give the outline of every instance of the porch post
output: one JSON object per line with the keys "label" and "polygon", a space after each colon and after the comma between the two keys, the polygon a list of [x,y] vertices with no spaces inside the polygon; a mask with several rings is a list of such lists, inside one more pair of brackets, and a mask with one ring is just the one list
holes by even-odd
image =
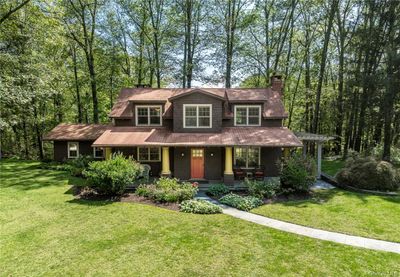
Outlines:
{"label": "porch post", "polygon": [[322,152],[322,143],[323,142],[319,141],[317,143],[317,178],[320,179],[321,177],[321,168]]}
{"label": "porch post", "polygon": [[290,154],[290,149],[288,148],[284,148],[284,157],[285,159],[289,158]]}
{"label": "porch post", "polygon": [[303,141],[303,157],[306,158],[307,154],[307,146],[306,141]]}
{"label": "porch post", "polygon": [[224,183],[229,184],[233,184],[234,180],[233,170],[232,163],[232,147],[225,147],[225,160],[224,179]]}
{"label": "porch post", "polygon": [[169,176],[171,175],[170,166],[169,149],[169,147],[162,147],[162,168],[161,175],[164,176]]}
{"label": "porch post", "polygon": [[105,150],[105,159],[107,160],[111,159],[112,154],[112,150],[111,147],[106,147]]}

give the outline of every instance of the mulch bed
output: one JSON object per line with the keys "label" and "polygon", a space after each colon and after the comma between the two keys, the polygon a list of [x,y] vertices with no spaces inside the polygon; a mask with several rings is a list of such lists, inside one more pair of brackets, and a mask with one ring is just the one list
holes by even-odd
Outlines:
{"label": "mulch bed", "polygon": [[77,200],[78,199],[93,201],[103,201],[137,203],[149,205],[163,208],[175,211],[179,211],[179,203],[158,203],[144,197],[139,196],[133,193],[126,193],[121,196],[114,196],[104,195],[98,194],[93,191],[93,193],[88,193],[80,188],[75,187],[73,190],[73,194]]}

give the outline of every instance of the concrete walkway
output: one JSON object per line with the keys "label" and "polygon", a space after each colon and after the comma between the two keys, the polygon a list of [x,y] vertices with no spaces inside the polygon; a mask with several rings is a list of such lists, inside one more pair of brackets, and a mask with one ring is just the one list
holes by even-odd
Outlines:
{"label": "concrete walkway", "polygon": [[210,198],[203,193],[199,193],[195,198],[206,200],[222,207],[223,213],[237,218],[275,229],[300,235],[322,240],[330,241],[347,245],[375,250],[397,253],[400,254],[400,243],[391,242],[349,235],[317,229],[312,228],[277,220],[236,209],[222,204],[217,201]]}

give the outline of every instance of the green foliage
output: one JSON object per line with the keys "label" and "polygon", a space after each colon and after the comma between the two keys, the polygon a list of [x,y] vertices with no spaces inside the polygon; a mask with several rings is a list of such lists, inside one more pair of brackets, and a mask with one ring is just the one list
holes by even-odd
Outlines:
{"label": "green foliage", "polygon": [[180,205],[180,211],[187,213],[204,214],[213,214],[222,213],[222,208],[217,205],[214,204],[204,200],[184,200]]}
{"label": "green foliage", "polygon": [[[400,147],[392,146],[391,149],[391,161],[395,164],[399,164],[400,166]],[[380,144],[376,146],[371,150],[371,155],[375,157],[377,159],[381,159],[383,155],[383,144]]]}
{"label": "green foliage", "polygon": [[207,190],[207,194],[216,197],[220,197],[230,192],[229,188],[226,185],[222,184],[212,184]]}
{"label": "green foliage", "polygon": [[337,173],[336,178],[339,183],[363,189],[386,191],[394,191],[400,188],[400,174],[390,163],[383,161],[379,161],[371,157],[360,157],[356,158],[349,158],[346,162],[345,167]]}
{"label": "green foliage", "polygon": [[280,183],[279,179],[269,179],[261,181],[255,180],[251,180],[247,178],[246,178],[244,182],[248,189],[250,195],[251,195],[258,198],[271,198],[275,196],[277,191],[280,189]]}
{"label": "green foliage", "polygon": [[157,202],[180,202],[191,199],[197,194],[198,188],[196,185],[186,182],[179,182],[179,180],[175,178],[170,178],[162,177],[154,184],[140,184],[136,190],[136,194],[153,200]]}
{"label": "green foliage", "polygon": [[252,196],[245,196],[245,197],[232,193],[230,193],[220,198],[220,202],[227,205],[234,207],[241,210],[248,211],[262,205],[263,203],[264,202],[260,199],[256,197]]}
{"label": "green foliage", "polygon": [[313,184],[315,183],[316,179],[316,166],[315,162],[312,158],[308,157],[304,157],[301,155],[296,155],[284,160],[281,165],[281,176],[282,188],[287,191],[294,191],[301,192],[308,191]]}
{"label": "green foliage", "polygon": [[112,158],[108,160],[91,162],[88,169],[83,172],[84,176],[88,179],[89,186],[97,190],[99,193],[104,194],[118,195],[123,193],[128,185],[132,184],[142,171],[141,165],[131,158],[126,158],[121,154],[112,155]]}
{"label": "green foliage", "polygon": [[87,169],[88,168],[90,163],[94,160],[93,157],[89,156],[78,155],[80,156],[74,159],[71,159],[67,161],[67,167],[72,176],[80,177],[83,176],[83,171]]}

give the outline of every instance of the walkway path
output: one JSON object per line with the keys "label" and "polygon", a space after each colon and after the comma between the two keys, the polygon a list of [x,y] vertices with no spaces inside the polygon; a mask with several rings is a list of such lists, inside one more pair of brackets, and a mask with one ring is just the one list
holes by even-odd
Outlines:
{"label": "walkway path", "polygon": [[317,229],[312,228],[277,220],[236,209],[222,204],[217,201],[210,198],[203,193],[199,193],[195,198],[206,200],[222,207],[223,213],[241,219],[283,231],[318,239],[364,248],[389,252],[392,252],[400,254],[400,243],[391,242],[349,235]]}

